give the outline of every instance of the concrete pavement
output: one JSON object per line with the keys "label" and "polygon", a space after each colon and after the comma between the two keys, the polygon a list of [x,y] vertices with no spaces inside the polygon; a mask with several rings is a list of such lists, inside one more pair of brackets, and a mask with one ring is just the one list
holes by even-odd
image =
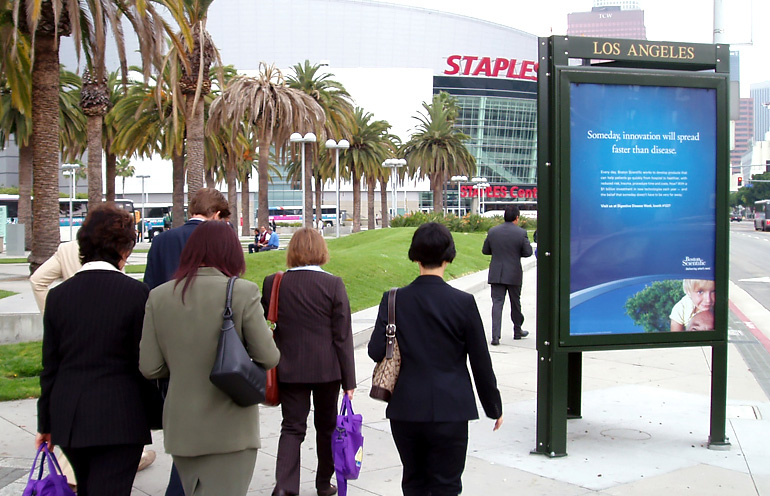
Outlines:
{"label": "concrete pavement", "polygon": [[[677,493],[699,495],[770,495],[770,406],[766,376],[768,351],[761,341],[770,335],[768,310],[732,286],[731,299],[736,312],[731,312],[730,327],[727,434],[732,444],[727,452],[706,449],[709,425],[710,355],[709,348],[672,348],[584,353],[583,366],[583,418],[568,421],[568,457],[552,459],[529,453],[535,446],[537,354],[533,337],[513,342],[511,322],[504,324],[502,345],[490,349],[504,404],[505,423],[500,431],[492,432],[493,421],[485,418],[471,423],[463,494],[576,495],[665,495]],[[385,404],[367,397],[373,365],[364,348],[376,313],[376,307],[354,314],[358,386],[353,408],[364,416],[365,455],[360,479],[349,482],[350,495],[400,495],[401,465],[384,416]],[[35,427],[35,399],[0,403],[0,496],[21,494],[32,459]],[[268,496],[272,490],[280,419],[279,408],[260,407],[263,440],[249,494]],[[136,477],[133,495],[163,495],[171,459],[162,450],[162,431],[153,434],[158,460]],[[489,335],[491,303],[484,271],[460,279],[451,283],[474,294]],[[522,297],[526,328],[535,332],[536,260],[527,259]],[[314,437],[311,418],[307,439],[303,447],[302,496],[314,495]],[[7,280],[0,274],[0,289],[23,290],[11,307],[20,308],[25,297],[21,281]],[[0,265],[0,273],[9,271]]]}

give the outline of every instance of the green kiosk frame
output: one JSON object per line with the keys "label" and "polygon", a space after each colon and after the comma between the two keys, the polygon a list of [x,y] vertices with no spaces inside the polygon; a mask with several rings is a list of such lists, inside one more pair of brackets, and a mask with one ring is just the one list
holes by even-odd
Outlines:
{"label": "green kiosk frame", "polygon": [[728,45],[690,44],[634,40],[553,36],[539,39],[538,96],[538,151],[539,219],[537,329],[538,375],[536,453],[552,457],[567,456],[567,419],[581,417],[582,351],[702,346],[712,347],[711,405],[709,449],[730,449],[725,435],[727,392],[729,116],[728,109],[729,49]]}

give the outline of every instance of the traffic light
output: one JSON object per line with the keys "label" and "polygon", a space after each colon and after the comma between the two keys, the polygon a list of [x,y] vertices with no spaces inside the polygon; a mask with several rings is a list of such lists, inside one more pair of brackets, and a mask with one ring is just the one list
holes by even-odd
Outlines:
{"label": "traffic light", "polygon": [[742,178],[740,175],[738,178],[738,182],[737,184],[739,187],[742,186]]}

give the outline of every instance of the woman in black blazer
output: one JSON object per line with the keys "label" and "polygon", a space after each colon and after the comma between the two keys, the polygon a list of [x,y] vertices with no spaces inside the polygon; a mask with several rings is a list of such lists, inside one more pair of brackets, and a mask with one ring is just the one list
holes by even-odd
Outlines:
{"label": "woman in black blazer", "polygon": [[[415,231],[409,251],[409,259],[418,263],[421,275],[409,285],[398,290],[395,309],[396,335],[402,358],[400,374],[386,412],[403,466],[402,489],[405,496],[456,495],[462,491],[461,477],[464,470],[468,438],[468,421],[479,418],[467,363],[469,358],[476,387],[486,416],[495,420],[494,431],[502,425],[502,404],[486,343],[482,321],[473,296],[452,287],[442,280],[445,268],[454,259],[456,251],[451,234],[445,226],[437,223],[426,223]],[[388,292],[383,297],[368,349],[369,356],[376,362],[385,358],[386,345],[385,330],[388,318]]]}
{"label": "woman in black blazer", "polygon": [[[317,469],[315,485],[318,496],[333,496],[338,490],[330,481],[334,471],[331,438],[336,426],[337,402],[341,388],[351,399],[356,386],[353,341],[349,301],[342,279],[320,269],[329,259],[328,248],[321,234],[311,228],[303,228],[295,232],[287,247],[287,270],[279,284],[278,315],[274,337],[282,356],[276,370],[281,397],[282,421],[276,464],[276,485],[272,494],[276,496],[299,495],[300,475],[300,447],[305,437],[312,393],[316,434]],[[262,302],[267,314],[275,275],[270,275],[264,279]]]}
{"label": "woman in black blazer", "polygon": [[44,442],[60,446],[70,462],[77,478],[79,495],[129,495],[144,445],[152,442],[146,400],[154,391],[138,370],[139,348],[145,304],[149,291],[147,286],[120,272],[135,244],[134,219],[125,211],[105,203],[91,210],[77,235],[83,267],[72,277],[49,292],[44,312],[43,369],[41,373],[41,394],[38,404],[38,433],[35,441],[37,446]]}

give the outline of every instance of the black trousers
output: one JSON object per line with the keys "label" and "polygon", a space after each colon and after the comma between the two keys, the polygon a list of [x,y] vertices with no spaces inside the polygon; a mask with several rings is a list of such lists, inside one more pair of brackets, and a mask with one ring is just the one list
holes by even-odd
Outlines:
{"label": "black trousers", "polygon": [[404,496],[456,496],[462,492],[462,484],[461,477],[465,467],[468,439],[468,422],[412,422],[391,420],[391,431],[403,465],[402,488]]}
{"label": "black trousers", "polygon": [[323,490],[328,488],[334,471],[334,466],[331,443],[332,435],[336,427],[337,403],[340,391],[340,380],[328,383],[304,384],[279,382],[282,414],[283,418],[281,426],[276,465],[276,489],[280,489],[292,494],[299,494],[300,476],[300,447],[306,436],[308,415],[310,410],[310,398],[312,393],[314,412],[314,424],[316,431],[316,450],[318,459],[316,477],[316,489]]}
{"label": "black trousers", "polygon": [[104,495],[119,496],[130,496],[134,479],[143,449],[143,444],[131,444],[127,445],[112,445],[78,448],[61,448],[70,462],[77,480],[78,496],[100,496]]}
{"label": "black trousers", "polygon": [[493,283],[491,287],[492,311],[492,340],[498,340],[501,338],[502,314],[506,292],[508,293],[511,309],[511,317],[514,329],[514,335],[521,334],[524,317],[521,310],[520,296],[521,294],[521,285],[510,285]]}

